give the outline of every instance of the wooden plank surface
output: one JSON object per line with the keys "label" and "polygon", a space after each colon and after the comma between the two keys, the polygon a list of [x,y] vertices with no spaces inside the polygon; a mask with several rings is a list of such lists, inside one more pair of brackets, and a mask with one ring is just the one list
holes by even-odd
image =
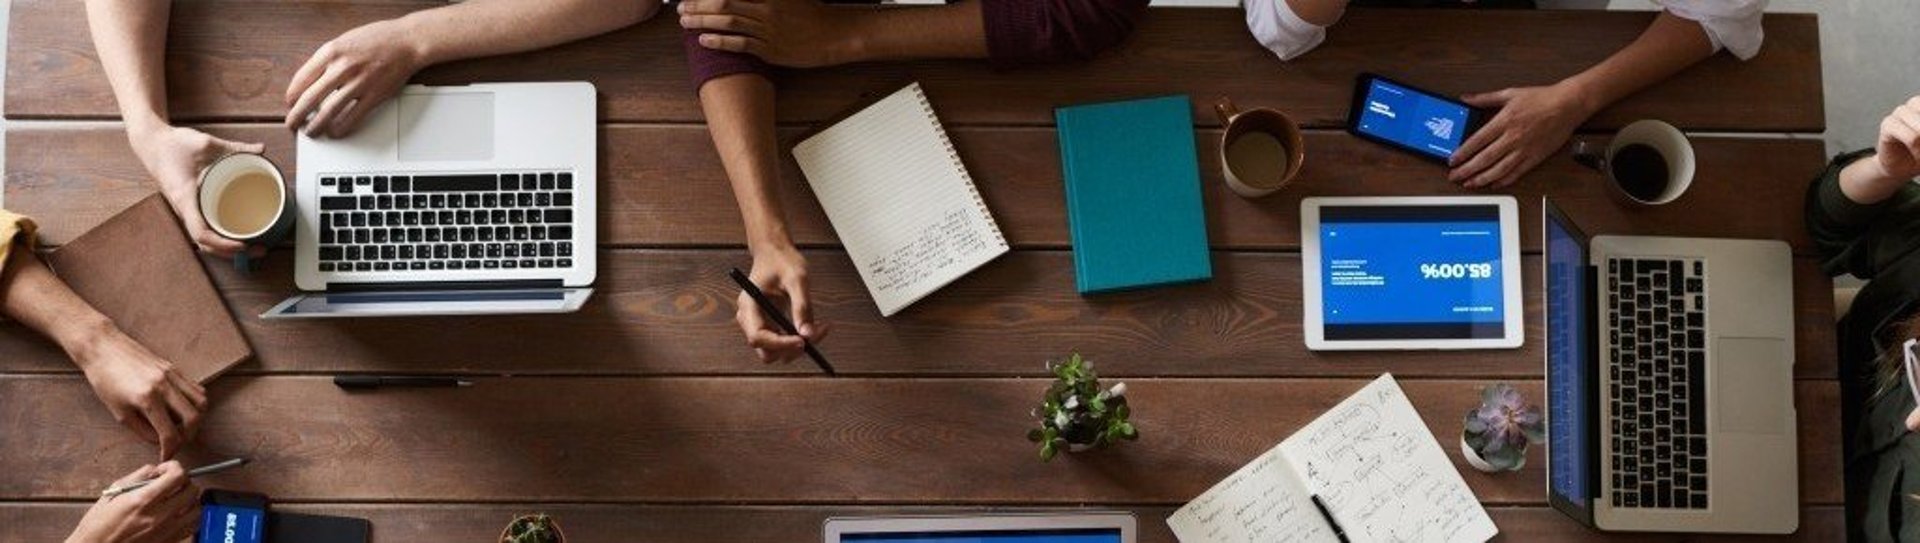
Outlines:
{"label": "wooden plank surface", "polygon": [[[1507,192],[1521,201],[1524,247],[1538,250],[1540,196],[1547,195],[1590,233],[1782,239],[1806,255],[1815,251],[1801,223],[1805,189],[1824,167],[1823,145],[1814,140],[1695,138],[1700,172],[1688,194],[1671,206],[1649,207],[1619,203],[1603,175],[1574,163],[1570,154],[1561,153]],[[739,246],[745,240],[731,190],[703,126],[615,125],[601,131],[601,243],[618,246],[676,247]],[[1298,202],[1305,196],[1480,194],[1448,183],[1441,167],[1338,132],[1314,132],[1308,139],[1308,158],[1298,185],[1258,201],[1238,197],[1224,187],[1218,160],[1218,130],[1201,130],[1197,132],[1211,243],[1219,249],[1288,250],[1299,248]],[[151,193],[154,186],[116,127],[20,128],[8,133],[6,185],[8,206],[40,219],[44,240],[62,244]],[[955,128],[956,145],[1011,243],[1024,248],[1065,248],[1070,246],[1055,134],[1051,128]],[[837,245],[837,238],[790,158],[779,186],[796,242],[816,246]],[[291,135],[274,125],[220,125],[209,129],[219,136],[266,143],[269,156],[290,169],[296,163]]]}
{"label": "wooden plank surface", "polygon": [[[225,377],[210,388],[211,409],[196,445],[182,454],[190,462],[236,454],[254,460],[248,468],[205,478],[208,485],[252,489],[290,501],[518,501],[782,504],[1116,504],[1177,505],[1197,495],[1367,383],[1367,379],[1128,379],[1140,440],[1111,451],[1044,464],[1024,437],[1045,379],[681,378],[519,378],[482,381],[472,388],[343,392],[324,377]],[[84,499],[128,469],[153,460],[155,450],[112,421],[80,378],[0,376],[0,473],[31,474],[0,479],[0,500]],[[1836,382],[1800,382],[1797,387],[1801,499],[1824,506],[1841,502],[1839,437]],[[1453,444],[1487,380],[1404,380],[1402,386],[1440,443]],[[1449,453],[1476,496],[1491,505],[1542,505],[1546,461],[1530,462],[1518,473],[1480,474]],[[1539,383],[1516,383],[1529,397],[1540,397]]]}
{"label": "wooden plank surface", "polygon": [[[1077,511],[1129,511],[1135,515],[1141,532],[1140,543],[1177,543],[1163,521],[1174,509],[1169,507],[1135,507],[1064,509],[953,507],[769,506],[702,505],[698,506],[582,504],[469,504],[445,505],[384,504],[275,504],[275,510],[365,518],[373,521],[375,541],[489,541],[515,515],[542,511],[556,516],[569,536],[582,541],[629,541],[637,534],[646,534],[646,543],[788,543],[811,540],[828,517],[843,516],[901,515],[946,515],[1000,512]],[[1536,507],[1495,506],[1487,510],[1502,533],[1493,541],[1510,542],[1547,541],[1574,543],[1606,541],[1654,542],[1675,540],[1672,534],[1600,534],[1584,527],[1554,511]],[[0,532],[0,543],[33,543],[62,540],[84,511],[82,504],[0,504],[0,524],[11,528]],[[1769,539],[1775,541],[1831,542],[1843,538],[1843,513],[1838,506],[1819,506],[1802,510],[1801,530],[1791,537]],[[1744,540],[1726,536],[1688,536],[1685,540],[1705,543]]]}
{"label": "wooden plank surface", "polygon": [[[1281,107],[1309,126],[1334,127],[1343,121],[1354,75],[1366,69],[1394,76],[1452,94],[1551,83],[1596,63],[1634,39],[1653,19],[1650,13],[1545,11],[1485,12],[1354,9],[1314,54],[1283,64],[1251,39],[1239,9],[1155,9],[1123,47],[1084,65],[998,71],[985,62],[868,63],[790,77],[777,111],[784,122],[808,122],[830,117],[869,93],[887,91],[913,80],[922,81],[947,120],[954,123],[1049,124],[1053,106],[1094,100],[1184,92],[1206,100],[1227,94],[1247,105]],[[171,109],[177,120],[276,120],[283,116],[285,83],[316,47],[355,26],[439,3],[422,0],[369,2],[208,0],[175,5],[168,52]],[[1766,14],[1766,43],[1758,57],[1745,63],[1723,54],[1609,109],[1589,123],[1589,128],[1614,128],[1640,118],[1662,118],[1688,129],[1815,132],[1824,130],[1817,23],[1810,15]],[[622,121],[698,121],[702,119],[691,91],[677,25],[670,14],[603,37],[536,53],[450,64],[423,72],[417,82],[454,85],[482,81],[585,80],[598,85],[603,118]],[[13,0],[6,97],[9,119],[110,118],[118,114],[87,35],[81,3],[68,0]],[[1211,112],[1196,109],[1198,122],[1214,124]]]}
{"label": "wooden plank surface", "polygon": [[[1297,254],[1215,253],[1215,279],[1207,283],[1096,297],[1075,295],[1070,254],[1056,251],[1022,251],[1008,255],[891,318],[881,318],[843,251],[809,251],[817,315],[833,328],[822,348],[843,373],[892,376],[1007,375],[1045,376],[1041,362],[1075,348],[1099,361],[1104,373],[1116,376],[1373,376],[1383,372],[1422,377],[1471,376],[1536,379],[1541,375],[1544,337],[1538,257],[1528,257],[1524,266],[1526,346],[1514,351],[1440,351],[1391,353],[1317,353],[1306,350],[1301,330],[1301,274]],[[235,370],[241,373],[336,372],[340,371],[611,375],[815,374],[812,365],[762,366],[743,345],[732,315],[736,288],[723,276],[730,266],[744,266],[751,259],[742,251],[617,251],[603,252],[596,296],[578,313],[570,315],[298,321],[263,321],[255,317],[293,292],[290,259],[283,250],[251,278],[239,277],[218,261],[209,265],[259,357]],[[1796,259],[1797,376],[1809,379],[1834,379],[1836,368],[1830,283],[1810,259]],[[15,325],[0,325],[0,372],[73,372],[62,352]]]}

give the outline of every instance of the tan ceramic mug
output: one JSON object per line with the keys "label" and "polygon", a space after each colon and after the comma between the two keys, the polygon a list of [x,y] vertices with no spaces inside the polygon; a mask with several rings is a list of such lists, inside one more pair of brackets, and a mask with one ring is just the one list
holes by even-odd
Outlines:
{"label": "tan ceramic mug", "polygon": [[1296,178],[1301,168],[1304,157],[1302,134],[1297,124],[1282,112],[1266,108],[1256,108],[1242,111],[1226,97],[1222,97],[1215,103],[1215,110],[1224,128],[1219,150],[1223,173],[1229,187],[1242,197],[1257,198],[1278,191]]}

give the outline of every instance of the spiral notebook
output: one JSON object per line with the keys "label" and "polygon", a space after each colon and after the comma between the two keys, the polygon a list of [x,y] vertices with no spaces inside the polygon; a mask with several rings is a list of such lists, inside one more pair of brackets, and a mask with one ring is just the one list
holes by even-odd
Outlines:
{"label": "spiral notebook", "polygon": [[1009,251],[1009,246],[918,83],[913,83],[796,144],[792,153],[883,316],[890,316]]}

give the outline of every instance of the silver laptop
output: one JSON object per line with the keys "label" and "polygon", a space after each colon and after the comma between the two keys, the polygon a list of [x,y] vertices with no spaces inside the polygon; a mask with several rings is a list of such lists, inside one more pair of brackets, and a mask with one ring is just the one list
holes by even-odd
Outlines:
{"label": "silver laptop", "polygon": [[584,305],[595,277],[597,157],[596,92],[588,82],[488,84],[448,87],[410,86],[370,115],[359,131],[345,139],[298,138],[296,282],[302,292],[261,315],[270,318],[572,312]]}
{"label": "silver laptop", "polygon": [[993,514],[989,515],[847,518],[830,518],[824,525],[824,543],[1135,543],[1139,540],[1133,514],[1122,512],[1097,512],[1093,513],[1020,514]]}
{"label": "silver laptop", "polygon": [[1548,492],[1553,507],[1597,529],[1615,531],[1713,532],[1786,534],[1797,530],[1799,497],[1795,406],[1792,385],[1794,315],[1792,311],[1792,254],[1785,242],[1587,235],[1548,202],[1544,202],[1546,255]]}

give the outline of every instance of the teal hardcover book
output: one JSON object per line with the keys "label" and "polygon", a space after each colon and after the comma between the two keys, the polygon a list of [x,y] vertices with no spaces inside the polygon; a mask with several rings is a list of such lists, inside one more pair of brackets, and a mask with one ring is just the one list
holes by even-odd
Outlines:
{"label": "teal hardcover book", "polygon": [[1166,97],[1066,107],[1055,110],[1078,291],[1086,294],[1208,280],[1212,274],[1191,109],[1187,96]]}

